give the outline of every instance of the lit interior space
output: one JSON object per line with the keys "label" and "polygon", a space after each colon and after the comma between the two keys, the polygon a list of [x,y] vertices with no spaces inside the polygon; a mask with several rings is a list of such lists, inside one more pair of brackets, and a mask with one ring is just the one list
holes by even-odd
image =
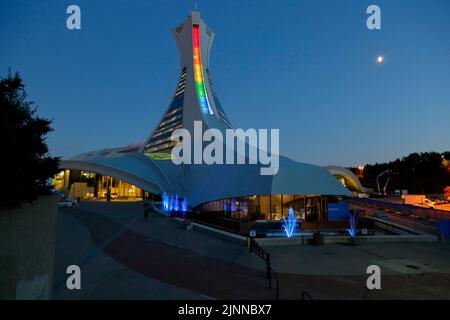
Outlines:
{"label": "lit interior space", "polygon": [[56,190],[69,196],[74,199],[79,198],[85,200],[98,200],[107,199],[110,193],[110,200],[141,200],[145,194],[143,190],[131,184],[110,176],[106,176],[89,171],[75,170],[62,170],[51,180]]}

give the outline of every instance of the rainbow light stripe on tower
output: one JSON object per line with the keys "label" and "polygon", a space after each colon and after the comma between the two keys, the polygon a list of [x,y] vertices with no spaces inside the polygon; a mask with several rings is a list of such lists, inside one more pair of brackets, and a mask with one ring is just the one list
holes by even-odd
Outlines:
{"label": "rainbow light stripe on tower", "polygon": [[199,25],[193,24],[193,42],[194,64],[194,68],[195,84],[200,106],[202,113],[207,114],[214,114],[210,106],[207,95],[206,90],[203,74],[201,55],[200,44],[200,32]]}

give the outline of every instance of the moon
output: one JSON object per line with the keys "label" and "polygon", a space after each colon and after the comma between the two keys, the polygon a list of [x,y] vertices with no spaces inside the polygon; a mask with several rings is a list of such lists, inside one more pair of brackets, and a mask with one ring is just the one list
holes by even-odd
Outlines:
{"label": "moon", "polygon": [[380,55],[378,55],[376,59],[377,63],[383,63],[384,61],[384,56]]}

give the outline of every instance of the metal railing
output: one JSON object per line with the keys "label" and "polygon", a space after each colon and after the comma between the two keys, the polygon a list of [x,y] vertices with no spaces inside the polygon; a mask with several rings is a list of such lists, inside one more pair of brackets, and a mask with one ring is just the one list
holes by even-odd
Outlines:
{"label": "metal railing", "polygon": [[269,278],[269,286],[270,290],[272,287],[272,272],[275,276],[276,288],[276,300],[279,300],[279,283],[278,274],[274,269],[273,267],[270,267],[271,272]]}
{"label": "metal railing", "polygon": [[427,220],[432,219],[438,221],[443,220],[450,219],[450,212],[442,210],[435,209],[429,208],[425,208],[411,205],[396,203],[373,199],[359,198],[352,198],[346,197],[345,199],[350,202],[353,202],[359,204],[364,204],[367,206],[374,206],[382,210],[386,209],[389,210],[397,210],[412,215],[420,217]]}
{"label": "metal railing", "polygon": [[250,253],[254,253],[264,261],[265,261],[266,265],[266,278],[268,278],[269,282],[269,288],[272,289],[272,274],[276,275],[275,276],[276,290],[276,298],[278,301],[279,297],[279,283],[278,274],[275,270],[271,265],[270,254],[265,251],[256,241],[254,238],[248,238],[250,239],[249,250],[250,248]]}
{"label": "metal railing", "polygon": [[313,300],[313,299],[309,293],[304,290],[302,290],[301,295],[301,300]]}

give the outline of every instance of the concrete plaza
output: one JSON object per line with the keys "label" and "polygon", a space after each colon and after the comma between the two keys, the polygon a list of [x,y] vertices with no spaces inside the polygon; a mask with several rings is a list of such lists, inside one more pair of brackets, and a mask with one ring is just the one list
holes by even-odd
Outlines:
{"label": "concrete plaza", "polygon": [[[241,244],[194,230],[185,230],[172,219],[151,212],[148,220],[144,219],[142,202],[82,202],[78,208],[60,209],[57,234],[54,290],[53,299],[275,299],[275,289],[268,289],[264,262]],[[375,243],[352,246],[341,245],[265,247],[271,255],[272,264],[279,274],[280,299],[300,299],[301,292],[305,290],[315,299],[450,299],[450,245],[439,243]],[[381,267],[381,290],[367,290],[366,285],[366,267],[375,263]],[[81,269],[81,290],[67,290],[65,269],[72,264],[80,265]]]}

